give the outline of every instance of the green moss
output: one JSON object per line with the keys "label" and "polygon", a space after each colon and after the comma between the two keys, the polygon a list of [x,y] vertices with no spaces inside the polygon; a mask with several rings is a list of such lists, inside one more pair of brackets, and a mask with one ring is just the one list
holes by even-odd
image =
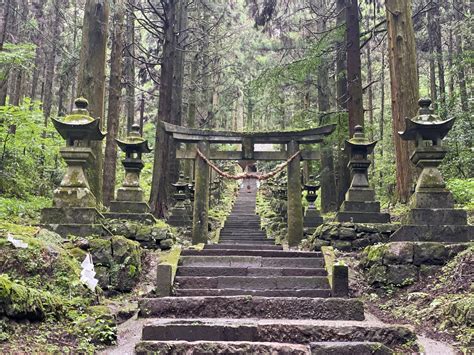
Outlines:
{"label": "green moss", "polygon": [[17,319],[29,319],[34,320],[43,319],[49,314],[58,316],[63,314],[63,301],[60,297],[55,296],[48,292],[40,291],[19,284],[10,280],[8,276],[4,274],[0,276],[0,314],[9,317]]}
{"label": "green moss", "polygon": [[172,249],[166,252],[161,252],[159,255],[159,259],[160,263],[164,263],[169,264],[172,266],[172,277],[173,281],[176,274],[178,264],[181,252],[181,247],[179,246],[174,246]]}
{"label": "green moss", "polygon": [[371,263],[382,263],[383,257],[385,253],[387,250],[388,246],[384,244],[376,244],[378,245],[368,246],[368,247],[364,249],[364,255],[366,255],[366,260]]}

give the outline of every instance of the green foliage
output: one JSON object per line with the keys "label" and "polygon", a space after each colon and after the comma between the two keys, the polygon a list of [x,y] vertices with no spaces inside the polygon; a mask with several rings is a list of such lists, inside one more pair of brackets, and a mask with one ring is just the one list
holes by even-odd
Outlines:
{"label": "green foliage", "polygon": [[452,193],[456,203],[466,205],[469,209],[474,209],[474,178],[467,179],[453,179],[447,180],[447,187]]}
{"label": "green foliage", "polygon": [[16,198],[0,197],[0,220],[6,220],[18,222],[21,221],[25,222],[32,221],[37,221],[39,218],[40,212],[42,208],[48,207],[51,205],[51,201],[49,198],[40,196],[29,196],[24,200]]}
{"label": "green foliage", "polygon": [[31,102],[28,98],[19,106],[0,106],[0,193],[7,195],[26,199],[30,195],[47,195],[51,193],[53,186],[59,184],[62,173],[58,151],[63,142],[52,126],[44,127],[44,119],[38,102]]}
{"label": "green foliage", "polygon": [[34,288],[27,287],[11,280],[6,274],[0,274],[0,315],[20,319],[25,318],[34,320],[43,319],[49,314],[60,316],[63,312],[63,305],[60,298],[48,292],[40,291]]}
{"label": "green foliage", "polygon": [[10,69],[24,69],[28,70],[31,66],[34,58],[36,45],[29,43],[23,43],[19,44],[5,43],[3,46],[3,50],[0,50],[0,71],[0,80],[4,80],[6,75]]}

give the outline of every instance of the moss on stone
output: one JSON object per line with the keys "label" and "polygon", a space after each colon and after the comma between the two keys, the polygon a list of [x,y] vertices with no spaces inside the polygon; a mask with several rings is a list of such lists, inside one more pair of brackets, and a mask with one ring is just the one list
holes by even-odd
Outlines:
{"label": "moss on stone", "polygon": [[58,316],[64,313],[63,300],[59,297],[55,296],[48,292],[41,291],[21,285],[10,280],[7,275],[0,275],[0,315],[6,316],[11,318],[20,319],[40,320],[45,318],[49,314]]}

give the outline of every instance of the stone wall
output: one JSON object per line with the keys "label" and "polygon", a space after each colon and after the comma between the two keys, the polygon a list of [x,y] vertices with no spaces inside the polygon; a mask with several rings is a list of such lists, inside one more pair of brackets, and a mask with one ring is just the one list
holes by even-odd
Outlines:
{"label": "stone wall", "polygon": [[127,238],[138,242],[143,248],[154,249],[168,250],[175,244],[175,237],[170,226],[161,221],[155,224],[146,224],[133,221],[123,220],[107,220],[107,227],[113,234],[125,236]]}
{"label": "stone wall", "polygon": [[361,268],[367,276],[368,283],[376,287],[393,286],[407,286],[437,271],[452,258],[457,254],[467,248],[469,244],[447,244],[432,242],[393,242],[385,244],[381,244],[370,246],[364,249],[360,263]]}
{"label": "stone wall", "polygon": [[396,224],[367,224],[346,222],[342,223],[332,222],[334,223],[326,223],[316,228],[315,232],[304,241],[304,246],[313,250],[318,250],[323,246],[331,246],[341,251],[354,251],[362,249],[370,245],[379,243],[388,242],[390,235],[400,226]]}

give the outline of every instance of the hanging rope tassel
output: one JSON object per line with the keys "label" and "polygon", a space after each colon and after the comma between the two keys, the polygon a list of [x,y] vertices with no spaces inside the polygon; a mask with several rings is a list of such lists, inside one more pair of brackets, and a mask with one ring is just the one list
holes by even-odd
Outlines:
{"label": "hanging rope tassel", "polygon": [[233,175],[225,172],[221,170],[211,161],[198,149],[196,151],[198,156],[202,158],[206,163],[208,165],[218,174],[223,177],[229,179],[237,180],[246,179],[256,179],[261,181],[270,179],[285,169],[289,163],[295,159],[298,155],[302,152],[299,150],[285,161],[285,162],[277,166],[275,169],[268,173],[262,175],[254,173],[249,173],[247,172],[239,174]]}

